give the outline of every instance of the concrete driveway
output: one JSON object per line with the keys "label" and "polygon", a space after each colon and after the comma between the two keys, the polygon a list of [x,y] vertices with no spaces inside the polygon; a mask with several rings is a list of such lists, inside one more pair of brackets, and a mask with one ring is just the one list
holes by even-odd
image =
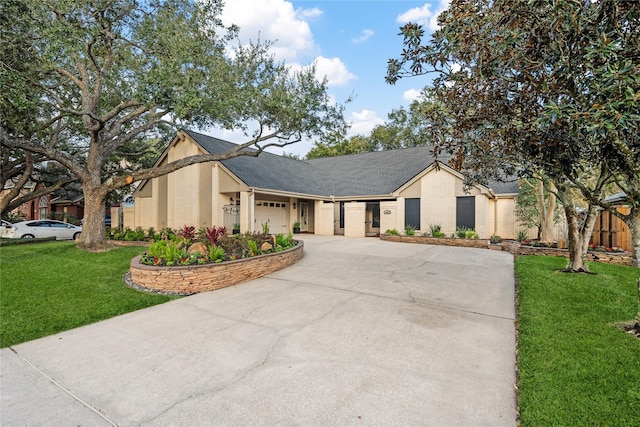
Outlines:
{"label": "concrete driveway", "polygon": [[192,296],[63,333],[1,350],[1,425],[6,426],[139,426],[290,426],[411,426],[516,426],[513,258],[509,253],[475,249],[396,243],[370,238],[321,237],[304,235],[305,257],[298,264],[264,278],[209,293]]}

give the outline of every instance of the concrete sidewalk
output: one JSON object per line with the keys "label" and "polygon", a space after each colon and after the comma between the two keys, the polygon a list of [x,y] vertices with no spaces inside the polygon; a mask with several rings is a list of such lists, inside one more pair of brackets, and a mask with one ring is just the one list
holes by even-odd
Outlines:
{"label": "concrete sidewalk", "polygon": [[205,294],[199,294],[52,336],[1,350],[1,426],[142,426],[268,426],[275,425],[336,426],[361,425],[516,426],[514,291],[513,260],[511,254],[486,250],[386,242],[373,238],[324,237],[305,235],[305,257],[296,265],[257,280]]}

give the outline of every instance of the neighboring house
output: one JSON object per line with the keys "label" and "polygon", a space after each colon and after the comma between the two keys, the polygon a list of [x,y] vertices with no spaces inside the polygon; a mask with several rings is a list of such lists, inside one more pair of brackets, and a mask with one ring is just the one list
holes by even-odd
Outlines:
{"label": "neighboring house", "polygon": [[74,219],[81,220],[84,216],[84,195],[81,193],[70,194],[64,195],[66,196],[54,197],[51,202],[52,213],[57,214],[55,218],[66,222],[69,219]]}
{"label": "neighboring house", "polygon": [[[11,213],[20,217],[23,217],[27,220],[33,220],[46,219],[52,208],[51,203],[51,195],[45,195],[24,203],[11,211]],[[38,190],[44,187],[42,183],[27,182],[19,194],[21,195]],[[0,192],[0,196],[10,191],[13,187],[13,184],[10,180],[6,185],[4,189]]]}
{"label": "neighboring house", "polygon": [[[615,247],[620,247],[626,251],[634,252],[632,241],[632,235],[630,230],[626,223],[616,216],[609,210],[602,210],[599,214],[595,224],[592,236],[590,243],[596,246]],[[623,214],[631,213],[627,198],[625,193],[621,192],[606,198],[605,201],[616,205],[616,210]]]}
{"label": "neighboring house", "polygon": [[[55,193],[46,195],[36,198],[24,203],[11,211],[11,213],[23,217],[27,220],[38,220],[52,218],[66,221],[66,216],[69,214],[71,219],[82,219],[84,214],[84,199],[81,192],[76,192],[72,195],[62,196],[57,196]],[[44,188],[42,183],[35,184],[29,181],[22,190],[21,195]],[[6,188],[2,190],[2,194],[10,190],[12,183],[8,183]],[[36,189],[33,185],[37,185]]]}
{"label": "neighboring house", "polygon": [[[292,231],[294,222],[300,222],[301,231],[324,235],[368,236],[394,229],[401,231],[409,224],[415,227],[418,233],[428,232],[431,224],[439,224],[445,234],[450,235],[459,227],[474,228],[483,239],[495,234],[505,238],[514,238],[516,233],[515,204],[518,190],[517,182],[493,184],[489,187],[475,185],[465,191],[461,174],[444,164],[436,163],[427,146],[308,160],[297,160],[264,152],[257,157],[244,156],[221,161],[192,165],[164,176],[141,182],[133,194],[133,207],[123,207],[123,222],[126,227],[180,228],[184,225],[202,226],[223,225],[229,229],[238,222],[242,231],[260,231],[265,223],[273,234]],[[160,165],[188,156],[203,153],[222,153],[233,147],[232,143],[190,131],[181,130],[155,164]]]}

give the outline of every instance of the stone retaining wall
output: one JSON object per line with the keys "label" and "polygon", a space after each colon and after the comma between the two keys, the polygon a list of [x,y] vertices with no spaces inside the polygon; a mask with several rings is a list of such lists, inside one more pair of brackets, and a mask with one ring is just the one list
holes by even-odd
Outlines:
{"label": "stone retaining wall", "polygon": [[474,239],[452,238],[439,238],[420,236],[406,236],[382,234],[380,236],[380,240],[409,243],[430,244],[435,245],[458,246],[465,247],[482,248],[486,249],[489,245],[489,239]]}
{"label": "stone retaining wall", "polygon": [[[503,241],[501,245],[497,244],[490,244],[488,239],[437,238],[421,236],[407,236],[380,234],[381,240],[398,242],[453,246],[468,247],[508,251],[516,256],[523,255],[533,255],[569,257],[569,253],[567,249],[546,248],[541,247],[525,246],[516,241]],[[637,265],[634,255],[628,252],[617,253],[610,252],[588,251],[586,258],[587,261],[594,261],[620,265],[635,266]]]}
{"label": "stone retaining wall", "polygon": [[[520,255],[531,255],[554,256],[569,257],[569,251],[566,249],[548,248],[528,246],[524,246],[517,242],[503,242],[503,249],[512,253],[517,256]],[[588,251],[585,259],[588,261],[594,261],[620,265],[635,266],[637,265],[634,255],[628,252],[612,252]]]}
{"label": "stone retaining wall", "polygon": [[186,295],[215,290],[264,276],[294,264],[303,257],[303,242],[298,240],[298,245],[285,251],[219,263],[201,265],[160,267],[144,265],[140,263],[141,256],[134,257],[130,264],[130,279],[137,287],[156,292],[169,294]]}

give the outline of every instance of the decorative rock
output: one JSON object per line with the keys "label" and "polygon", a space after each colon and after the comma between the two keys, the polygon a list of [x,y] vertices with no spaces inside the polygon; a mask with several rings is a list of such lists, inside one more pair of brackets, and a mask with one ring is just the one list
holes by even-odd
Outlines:
{"label": "decorative rock", "polygon": [[206,245],[201,242],[197,242],[193,244],[188,248],[187,253],[190,255],[198,253],[201,255],[204,255],[208,253],[208,249]]}
{"label": "decorative rock", "polygon": [[271,250],[273,246],[269,243],[268,242],[264,242],[261,246],[260,250],[262,251],[266,251]]}

